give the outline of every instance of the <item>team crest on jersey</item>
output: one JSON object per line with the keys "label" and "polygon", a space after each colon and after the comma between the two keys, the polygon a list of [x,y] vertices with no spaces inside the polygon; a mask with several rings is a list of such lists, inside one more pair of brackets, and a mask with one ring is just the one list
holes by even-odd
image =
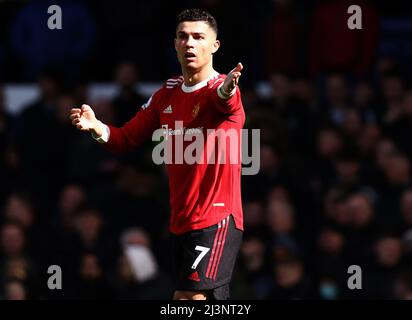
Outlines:
{"label": "team crest on jersey", "polygon": [[192,117],[195,118],[196,118],[196,117],[198,114],[200,108],[200,104],[196,104],[193,109],[192,112]]}

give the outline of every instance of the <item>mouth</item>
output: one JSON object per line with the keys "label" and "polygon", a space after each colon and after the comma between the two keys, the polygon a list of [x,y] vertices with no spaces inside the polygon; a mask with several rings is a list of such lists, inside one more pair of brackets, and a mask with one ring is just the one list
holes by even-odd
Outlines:
{"label": "mouth", "polygon": [[197,57],[196,56],[194,53],[190,52],[186,52],[185,54],[185,58],[189,60],[192,60]]}

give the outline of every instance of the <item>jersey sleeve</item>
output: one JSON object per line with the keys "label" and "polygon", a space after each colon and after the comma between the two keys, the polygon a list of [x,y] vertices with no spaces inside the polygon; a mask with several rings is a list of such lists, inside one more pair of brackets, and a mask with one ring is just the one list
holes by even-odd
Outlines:
{"label": "jersey sleeve", "polygon": [[219,96],[218,91],[219,86],[223,84],[224,78],[220,77],[210,85],[211,90],[211,96],[214,104],[220,112],[227,114],[234,114],[242,110],[243,108],[240,91],[238,86],[235,87],[235,92],[229,99],[224,99]]}
{"label": "jersey sleeve", "polygon": [[132,119],[129,120],[124,126],[120,127],[108,126],[109,130],[109,139],[104,145],[108,150],[117,153],[123,153],[129,151],[151,137],[153,131],[160,127],[159,116],[156,108],[158,95],[157,91],[141,108]]}

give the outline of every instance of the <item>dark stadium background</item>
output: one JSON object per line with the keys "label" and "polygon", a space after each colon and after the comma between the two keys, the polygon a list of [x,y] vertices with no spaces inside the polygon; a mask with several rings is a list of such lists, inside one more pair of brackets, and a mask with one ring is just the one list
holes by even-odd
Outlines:
{"label": "dark stadium background", "polygon": [[[246,129],[261,128],[261,170],[256,176],[244,176],[242,182],[245,234],[231,288],[233,299],[412,299],[412,143],[412,13],[406,1],[287,0],[233,1],[213,0],[183,1],[4,1],[0,3],[0,295],[2,299],[170,299],[173,286],[168,243],[168,196],[166,170],[151,163],[151,141],[129,155],[117,156],[108,153],[86,134],[76,131],[68,119],[69,108],[86,102],[92,105],[102,121],[118,125],[124,123],[162,82],[179,72],[173,46],[176,13],[185,8],[198,7],[208,10],[217,18],[222,45],[215,61],[216,70],[227,73],[241,60],[245,68],[240,81],[247,118]],[[124,249],[137,244],[145,246],[153,255],[158,271],[149,280],[137,281]],[[47,30],[47,7],[53,4],[61,5],[63,15],[63,30]],[[49,265],[60,265],[63,275],[63,290],[50,290],[47,286]],[[347,7],[354,4],[362,7],[362,30],[349,30]],[[362,268],[362,290],[350,290],[347,284],[351,264]]]}

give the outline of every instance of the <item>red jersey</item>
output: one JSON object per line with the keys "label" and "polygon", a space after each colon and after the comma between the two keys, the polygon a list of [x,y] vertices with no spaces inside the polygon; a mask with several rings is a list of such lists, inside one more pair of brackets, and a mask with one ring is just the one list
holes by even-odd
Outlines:
{"label": "red jersey", "polygon": [[[136,115],[121,128],[109,126],[110,132],[109,139],[105,146],[112,152],[125,152],[133,148],[145,140],[150,139],[155,129],[166,128],[171,132],[178,131],[176,127],[176,121],[180,121],[185,129],[197,129],[203,132],[205,149],[208,143],[213,143],[212,139],[216,139],[215,135],[207,134],[208,129],[219,129],[235,131],[239,138],[234,146],[232,140],[226,138],[223,145],[227,150],[224,154],[225,162],[205,163],[174,163],[166,164],[169,180],[171,213],[170,220],[170,231],[175,234],[180,234],[190,231],[209,227],[217,223],[232,213],[237,228],[243,230],[243,218],[240,181],[241,177],[241,133],[245,120],[245,116],[239,88],[236,88],[235,94],[225,101],[218,96],[217,89],[224,81],[225,76],[217,74],[215,76],[192,87],[188,87],[184,85],[182,76],[170,79],[155,93]],[[238,161],[230,161],[230,147],[234,148]],[[185,147],[190,142],[185,141]]]}

